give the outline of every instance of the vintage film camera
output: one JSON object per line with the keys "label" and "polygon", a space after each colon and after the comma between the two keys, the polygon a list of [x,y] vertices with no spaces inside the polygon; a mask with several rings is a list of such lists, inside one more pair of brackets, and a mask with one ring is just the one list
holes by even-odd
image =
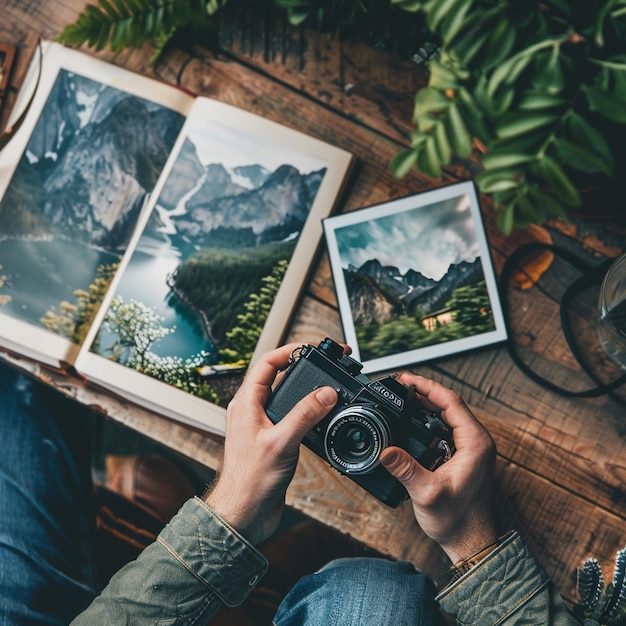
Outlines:
{"label": "vintage film camera", "polygon": [[341,473],[345,474],[388,506],[396,507],[409,496],[401,483],[391,476],[379,462],[380,453],[386,446],[395,445],[407,450],[423,467],[433,470],[452,456],[454,449],[451,429],[437,414],[426,409],[417,397],[412,386],[401,385],[392,375],[375,381],[360,373],[362,366],[359,362],[343,354],[342,346],[328,338],[317,346],[303,345],[292,353],[291,363],[267,404],[266,411],[273,424],[279,422],[301,398],[320,386],[331,386],[337,390],[339,397],[336,405],[322,421],[305,435],[303,443]]}

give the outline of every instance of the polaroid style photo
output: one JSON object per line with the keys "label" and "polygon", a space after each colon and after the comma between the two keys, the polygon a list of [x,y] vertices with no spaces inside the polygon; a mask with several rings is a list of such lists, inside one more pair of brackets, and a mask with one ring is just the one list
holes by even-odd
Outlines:
{"label": "polaroid style photo", "polygon": [[506,339],[506,329],[475,187],[471,180],[324,219],[323,225],[345,338],[353,350],[352,356],[363,363],[363,373],[369,373],[407,366],[502,342]]}

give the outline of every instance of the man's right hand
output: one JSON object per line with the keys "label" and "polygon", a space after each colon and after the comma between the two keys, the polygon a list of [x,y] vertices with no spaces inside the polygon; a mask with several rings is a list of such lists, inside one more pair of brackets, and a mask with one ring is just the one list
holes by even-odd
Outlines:
{"label": "man's right hand", "polygon": [[381,462],[391,474],[405,486],[411,498],[416,519],[423,531],[441,546],[453,563],[466,558],[496,541],[498,535],[492,504],[496,449],[493,439],[468,408],[458,394],[436,382],[410,373],[403,373],[397,378],[401,383],[414,385],[419,398],[431,408],[441,411],[443,417],[452,429],[456,451],[451,459],[432,472],[426,469],[404,450],[393,446],[386,449],[381,453]]}

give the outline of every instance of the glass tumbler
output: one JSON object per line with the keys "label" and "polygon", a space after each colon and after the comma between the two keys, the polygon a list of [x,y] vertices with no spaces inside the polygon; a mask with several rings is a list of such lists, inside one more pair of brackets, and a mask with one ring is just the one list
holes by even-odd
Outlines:
{"label": "glass tumbler", "polygon": [[599,319],[597,330],[600,342],[607,355],[620,367],[626,370],[626,254],[622,254],[611,265],[602,282],[599,299]]}

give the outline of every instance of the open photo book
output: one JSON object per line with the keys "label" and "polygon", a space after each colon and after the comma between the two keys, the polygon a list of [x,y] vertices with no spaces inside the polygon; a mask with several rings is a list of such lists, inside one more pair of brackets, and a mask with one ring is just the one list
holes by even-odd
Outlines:
{"label": "open photo book", "polygon": [[322,220],[331,214],[354,160],[349,153],[295,130],[212,99],[198,97],[48,41],[30,69],[14,111],[30,107],[16,135],[0,153],[0,349],[56,367],[72,367],[89,382],[178,421],[219,435],[224,433],[225,408],[251,361],[281,343],[322,238]]}

